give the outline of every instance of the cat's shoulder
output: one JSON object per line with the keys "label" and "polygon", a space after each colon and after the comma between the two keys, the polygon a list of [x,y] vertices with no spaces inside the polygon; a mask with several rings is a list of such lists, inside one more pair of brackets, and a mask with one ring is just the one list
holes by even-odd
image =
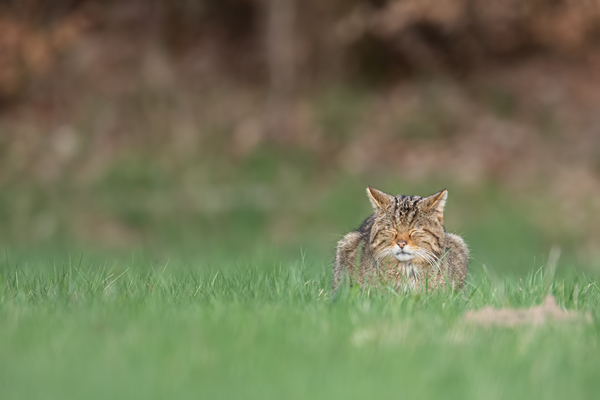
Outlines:
{"label": "cat's shoulder", "polygon": [[445,241],[446,247],[453,247],[462,248],[466,251],[468,252],[468,248],[463,238],[457,234],[446,232],[445,235]]}

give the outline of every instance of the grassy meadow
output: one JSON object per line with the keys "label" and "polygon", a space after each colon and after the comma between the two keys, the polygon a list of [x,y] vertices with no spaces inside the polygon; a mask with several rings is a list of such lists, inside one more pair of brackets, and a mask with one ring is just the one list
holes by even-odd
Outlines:
{"label": "grassy meadow", "polygon": [[[429,294],[344,289],[334,297],[331,292],[331,265],[336,240],[370,213],[364,181],[391,192],[429,194],[441,188],[438,182],[415,183],[370,177],[325,176],[296,169],[286,170],[286,161],[262,159],[260,163],[243,168],[227,182],[227,189],[206,194],[211,210],[189,211],[176,188],[181,182],[167,180],[157,182],[128,172],[101,182],[99,205],[141,231],[141,240],[118,246],[100,247],[58,232],[53,241],[6,246],[0,261],[0,386],[3,399],[157,398],[255,399],[308,398],[595,398],[599,389],[600,292],[594,265],[585,265],[577,255],[574,237],[559,241],[536,223],[551,204],[516,196],[494,185],[451,185],[445,221],[449,230],[462,234],[471,247],[470,277],[463,291]],[[487,307],[528,307],[540,304],[548,293],[554,295],[559,306],[592,316],[574,321],[513,327],[480,327],[464,320],[465,311]],[[72,192],[70,207],[74,214],[81,206],[94,207],[81,193]],[[551,246],[560,245],[563,253],[557,264],[547,261]],[[270,165],[279,165],[279,172],[273,174]]]}
{"label": "grassy meadow", "polygon": [[[300,258],[275,265],[257,258],[248,264],[204,269],[201,262],[189,265],[158,265],[134,259],[99,265],[83,259],[34,265],[14,263],[8,258],[1,267],[0,384],[5,399],[128,398],[399,398],[594,398],[600,387],[597,378],[600,292],[596,281],[580,274],[562,278],[549,276],[544,268],[519,278],[491,277],[476,263],[463,293],[409,294],[386,292],[365,293],[356,288],[340,292],[334,299],[329,291],[330,277],[327,263],[308,263]],[[529,307],[540,303],[549,292],[555,296],[560,306],[592,314],[593,321],[557,322],[539,326],[481,328],[463,320],[464,311],[489,306]]]}
{"label": "grassy meadow", "polygon": [[[341,0],[267,1],[253,0],[155,1],[17,0],[0,2],[0,400],[165,399],[591,399],[600,398],[600,46],[600,11],[586,2],[538,1],[514,7],[516,2],[431,1]],[[371,214],[367,185],[389,193],[426,196],[447,188],[449,195],[444,216],[446,229],[463,237],[471,250],[469,275],[462,291],[426,293],[343,287],[335,296],[330,289],[336,241]],[[576,318],[510,326],[482,326],[466,319],[467,312],[485,309],[531,309],[550,296]]]}

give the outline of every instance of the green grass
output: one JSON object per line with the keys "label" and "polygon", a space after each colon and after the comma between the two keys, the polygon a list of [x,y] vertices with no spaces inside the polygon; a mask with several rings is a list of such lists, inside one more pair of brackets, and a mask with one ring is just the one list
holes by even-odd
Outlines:
{"label": "green grass", "polygon": [[[332,299],[329,264],[299,260],[275,263],[257,258],[246,263],[211,269],[200,261],[187,264],[175,262],[155,265],[141,257],[104,263],[84,259],[34,263],[14,260],[9,253],[0,265],[0,386],[3,399],[162,398],[252,399],[313,398],[487,398],[596,398],[599,389],[600,351],[597,346],[600,333],[600,291],[596,281],[580,274],[564,272],[556,278],[543,268],[519,278],[499,278],[474,262],[468,284],[461,293],[405,294],[345,289]],[[528,307],[540,303],[548,293],[554,294],[560,306],[592,315],[592,322],[551,323],[546,325],[488,329],[471,325],[462,320],[465,311],[488,306]]]}
{"label": "green grass", "polygon": [[[490,182],[473,185],[451,183],[442,178],[402,183],[397,176],[382,175],[348,176],[303,160],[307,156],[298,150],[277,156],[278,149],[269,149],[230,168],[192,168],[184,175],[132,159],[86,188],[64,185],[53,197],[21,182],[0,192],[0,243],[8,249],[0,260],[0,399],[60,399],[205,398],[209,399],[406,398],[595,398],[599,388],[600,295],[597,268],[580,256],[582,239],[561,228],[551,197],[512,193]],[[389,192],[428,195],[444,187],[451,191],[444,219],[449,230],[463,235],[472,250],[469,283],[461,293],[408,294],[347,289],[332,298],[330,276],[335,242],[347,231],[358,226],[371,210],[363,188],[368,184]],[[591,314],[592,323],[581,322],[487,329],[465,323],[464,312],[485,307],[527,307],[539,304],[551,292],[563,308]],[[564,250],[556,274],[545,269],[548,250],[557,243]]]}

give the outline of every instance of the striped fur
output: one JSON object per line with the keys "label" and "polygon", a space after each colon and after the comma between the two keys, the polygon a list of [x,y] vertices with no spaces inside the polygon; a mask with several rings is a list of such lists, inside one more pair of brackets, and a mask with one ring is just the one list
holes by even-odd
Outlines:
{"label": "striped fur", "polygon": [[357,283],[361,286],[383,283],[399,289],[418,288],[434,289],[451,284],[454,289],[461,289],[467,273],[469,255],[467,246],[459,236],[446,232],[443,223],[443,213],[447,197],[446,189],[429,197],[397,195],[393,196],[369,187],[367,191],[375,212],[355,231],[348,233],[338,243],[334,264],[333,289],[336,290],[344,279],[348,279],[350,284]]}

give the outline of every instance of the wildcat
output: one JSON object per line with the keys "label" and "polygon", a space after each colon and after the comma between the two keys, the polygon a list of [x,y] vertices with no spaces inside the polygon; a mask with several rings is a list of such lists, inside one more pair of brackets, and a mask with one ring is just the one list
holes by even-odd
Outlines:
{"label": "wildcat", "polygon": [[375,213],[367,218],[357,230],[347,234],[338,242],[334,265],[333,290],[336,291],[345,275],[350,279],[350,284],[356,282],[361,286],[383,283],[397,289],[420,288],[432,289],[445,287],[448,282],[453,289],[461,289],[467,274],[469,251],[462,238],[454,234],[446,232],[443,223],[443,213],[447,198],[448,192],[444,190],[428,197],[398,195],[394,196],[369,187],[367,192]]}

